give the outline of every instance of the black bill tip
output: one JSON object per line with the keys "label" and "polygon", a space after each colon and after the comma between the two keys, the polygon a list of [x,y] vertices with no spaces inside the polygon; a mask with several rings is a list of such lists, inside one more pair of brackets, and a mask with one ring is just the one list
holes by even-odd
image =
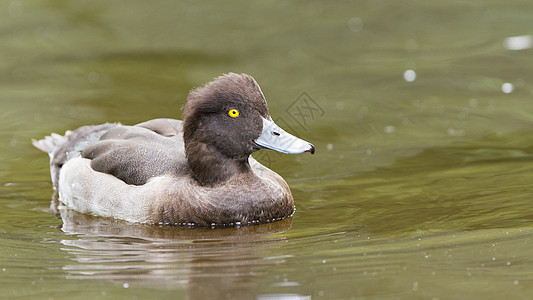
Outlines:
{"label": "black bill tip", "polygon": [[304,151],[304,152],[308,152],[312,154],[316,153],[315,152],[315,148],[314,145],[310,144],[309,143],[310,149]]}

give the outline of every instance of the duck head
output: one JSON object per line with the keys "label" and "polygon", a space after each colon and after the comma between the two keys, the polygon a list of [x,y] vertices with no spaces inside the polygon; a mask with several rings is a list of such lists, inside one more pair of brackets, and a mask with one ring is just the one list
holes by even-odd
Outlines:
{"label": "duck head", "polygon": [[203,185],[215,185],[222,182],[239,173],[246,173],[251,171],[248,161],[249,154],[260,149],[268,149],[289,154],[296,154],[306,152],[313,154],[315,149],[313,145],[286,132],[274,123],[270,116],[265,98],[257,82],[250,75],[230,73],[219,77],[204,86],[191,91],[185,106],[184,119],[184,136],[185,150],[189,166],[195,178]]}

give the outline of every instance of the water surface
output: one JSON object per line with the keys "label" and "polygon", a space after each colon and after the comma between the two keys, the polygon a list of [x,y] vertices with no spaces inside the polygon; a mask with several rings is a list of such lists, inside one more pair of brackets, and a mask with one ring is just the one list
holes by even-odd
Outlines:
{"label": "water surface", "polygon": [[[260,299],[502,299],[527,299],[533,295],[533,210],[531,205],[533,162],[532,50],[531,45],[533,5],[526,1],[348,1],[327,5],[321,1],[294,2],[96,1],[86,2],[13,0],[0,3],[0,210],[0,289],[4,298],[97,298]],[[259,226],[216,230],[148,226],[82,215],[64,209],[57,218],[49,209],[53,192],[49,180],[48,157],[31,146],[30,139],[84,125],[107,122],[138,123],[155,117],[181,118],[181,109],[189,90],[229,71],[252,74],[261,85],[275,120],[287,130],[315,144],[318,153],[291,157],[261,150],[253,156],[282,175],[292,187],[297,212],[290,220]]]}

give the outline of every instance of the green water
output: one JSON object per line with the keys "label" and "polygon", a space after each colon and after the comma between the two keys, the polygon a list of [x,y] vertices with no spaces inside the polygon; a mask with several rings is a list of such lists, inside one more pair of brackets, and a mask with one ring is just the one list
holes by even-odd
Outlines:
{"label": "green water", "polygon": [[[0,211],[0,297],[11,299],[133,298],[220,299],[528,299],[533,298],[533,185],[530,180],[533,169],[533,53],[529,44],[533,30],[533,4],[529,1],[292,1],[179,1],[7,1],[0,2]],[[31,146],[30,139],[84,125],[113,121],[132,124],[158,117],[182,118],[180,109],[189,90],[229,71],[252,74],[262,86],[273,116],[281,126],[316,145],[316,155],[283,156],[272,152],[258,152],[255,156],[283,176],[292,188],[297,210],[292,219],[263,226],[216,230],[153,227],[85,216],[66,210],[59,219],[49,210],[52,190],[49,178],[48,157]],[[523,35],[521,50],[510,50],[505,38]],[[405,75],[416,73],[415,81],[404,80]]]}

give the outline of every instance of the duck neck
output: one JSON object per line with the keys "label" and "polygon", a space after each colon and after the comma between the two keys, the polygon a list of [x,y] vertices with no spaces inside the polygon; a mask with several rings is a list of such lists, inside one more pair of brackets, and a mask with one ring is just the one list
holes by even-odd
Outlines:
{"label": "duck neck", "polygon": [[193,175],[199,182],[202,186],[215,186],[223,183],[238,175],[247,175],[252,174],[251,168],[248,161],[248,155],[240,158],[230,158],[222,154],[214,147],[207,144],[197,142],[199,143],[187,143],[185,149],[189,167]]}

